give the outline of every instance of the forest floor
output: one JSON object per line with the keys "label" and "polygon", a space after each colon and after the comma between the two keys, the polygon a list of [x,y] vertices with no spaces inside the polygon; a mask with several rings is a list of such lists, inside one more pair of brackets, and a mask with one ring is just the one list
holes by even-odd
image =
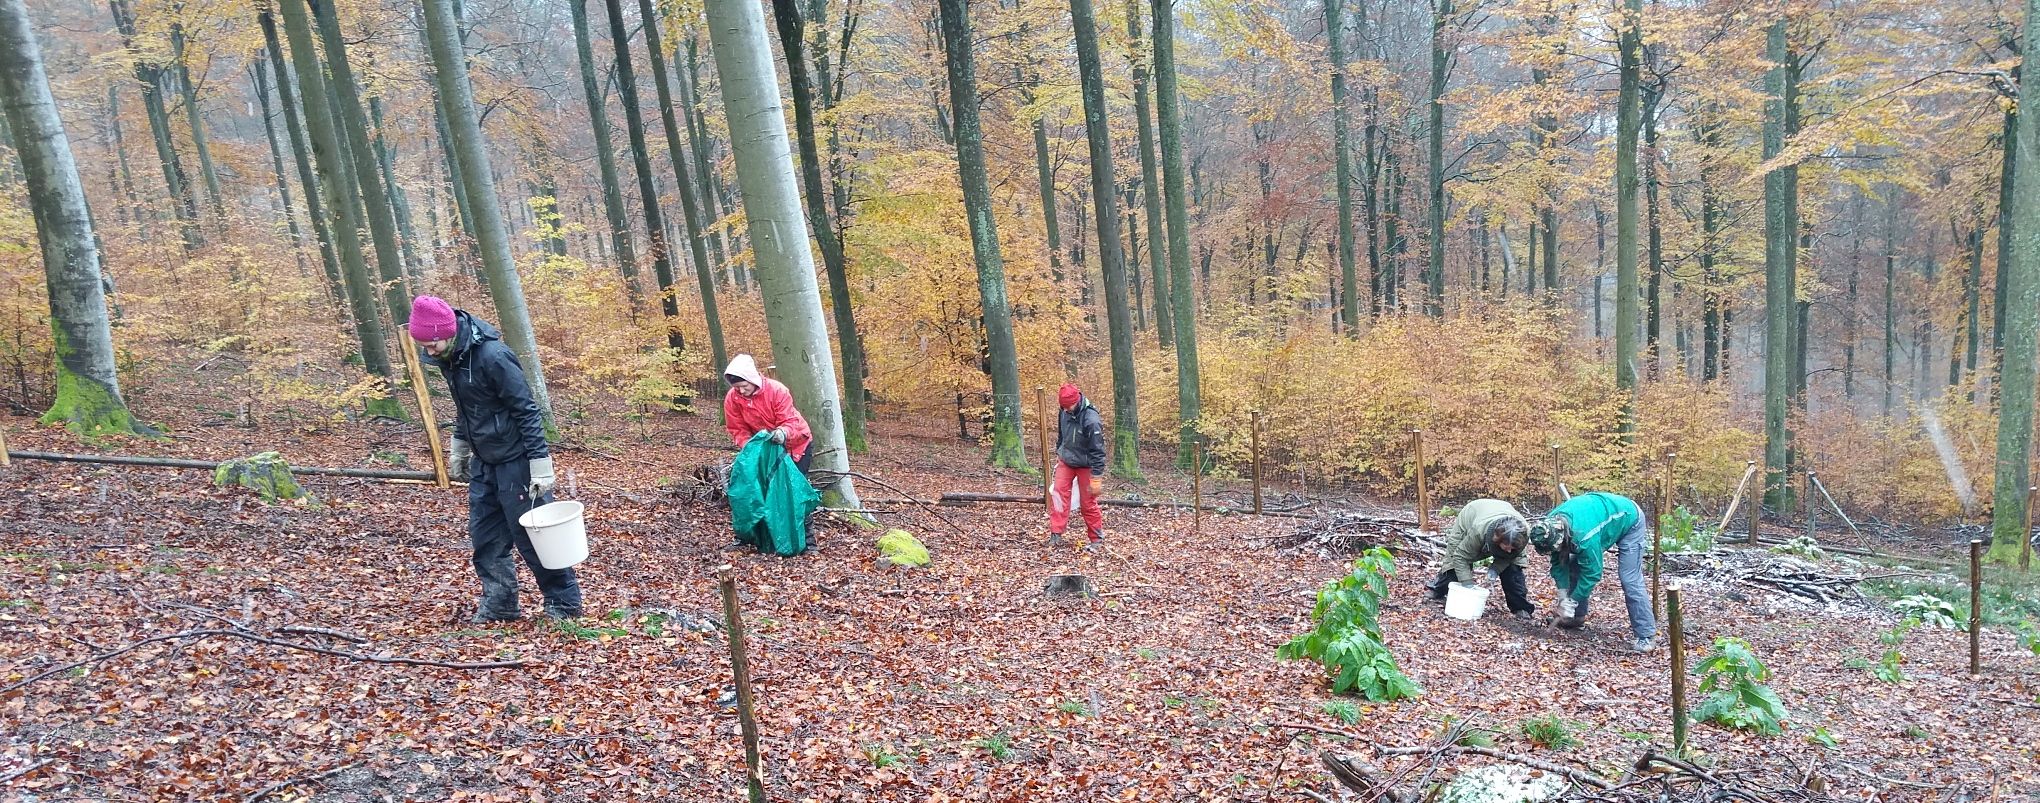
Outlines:
{"label": "forest floor", "polygon": [[[639,423],[580,424],[558,451],[563,492],[589,503],[594,556],[579,569],[590,617],[573,628],[545,622],[526,574],[524,622],[473,627],[463,491],[327,477],[303,478],[318,503],[265,504],[245,490],[211,488],[201,472],[19,461],[0,476],[0,798],[19,800],[742,800],[744,764],[715,574],[727,563],[741,586],[770,800],[1271,800],[1340,799],[1318,753],[1352,754],[1411,790],[1417,777],[1481,759],[1377,753],[1378,748],[1434,746],[1452,720],[1492,729],[1495,748],[1616,780],[1647,748],[1670,744],[1668,650],[1630,653],[1612,570],[1583,635],[1519,624],[1502,615],[1460,623],[1423,601],[1421,584],[1437,571],[1422,549],[1407,549],[1381,617],[1389,646],[1425,694],[1396,704],[1357,704],[1357,722],[1336,718],[1320,666],[1276,659],[1276,647],[1307,628],[1316,588],[1348,571],[1343,558],[1271,546],[1309,519],[1207,514],[1196,532],[1188,512],[1108,508],[1107,548],[1091,554],[1047,546],[1042,510],[1018,504],[944,508],[873,502],[887,522],[916,531],[935,556],[927,570],[875,569],[872,534],[840,523],[818,524],[810,553],[785,559],[732,548],[726,510],[690,498],[691,472],[729,454],[713,421],[673,415],[646,441]],[[2000,627],[1984,631],[1982,676],[1968,675],[1966,636],[1953,630],[1917,629],[1904,642],[1906,682],[1882,683],[1853,659],[1876,660],[1895,615],[1872,600],[1822,606],[1764,588],[1694,579],[1684,597],[1693,663],[1718,635],[1746,638],[1771,668],[1791,723],[1771,738],[1697,724],[1691,751],[1727,780],[1808,781],[1836,800],[2011,800],[2040,798],[2040,662]],[[179,437],[118,447],[121,453],[224,459],[276,448],[298,465],[363,466],[398,454],[427,465],[418,426],[382,422],[243,428],[199,387],[153,393],[151,408]],[[857,469],[920,499],[951,491],[1032,494],[1035,479],[986,467],[974,446],[881,421]],[[2,416],[16,450],[85,451],[63,433]],[[1547,715],[1570,722],[1580,745],[1564,751],[1530,745],[1521,723]],[[41,672],[189,630],[234,632],[346,653],[318,654],[228,634],[159,640],[21,685]],[[1085,573],[1101,594],[1095,599],[1046,599],[1044,578]],[[528,662],[517,669],[458,669],[373,662],[362,657]],[[1179,478],[1155,465],[1147,498],[1187,498]],[[1553,596],[1538,557],[1530,588],[1540,606]],[[867,497],[900,495],[866,483]]]}

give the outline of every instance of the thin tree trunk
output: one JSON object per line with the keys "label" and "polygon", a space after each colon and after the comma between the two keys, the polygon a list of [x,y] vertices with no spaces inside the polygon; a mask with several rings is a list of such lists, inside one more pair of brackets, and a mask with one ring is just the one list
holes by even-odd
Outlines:
{"label": "thin tree trunk", "polygon": [[582,87],[592,128],[593,141],[610,243],[633,308],[641,307],[643,300],[631,228],[616,165],[612,134],[594,61],[586,0],[575,0],[569,3],[575,33]]}
{"label": "thin tree trunk", "polygon": [[1406,240],[1402,233],[1402,191],[1405,179],[1403,170],[1389,140],[1388,132],[1384,128],[1382,135],[1384,214],[1383,230],[1386,251],[1382,275],[1381,300],[1384,312],[1395,313],[1400,311],[1402,303],[1400,289],[1402,257],[1406,252]]}
{"label": "thin tree trunk", "polygon": [[[2032,448],[2036,350],[2036,333],[2040,333],[2040,226],[2023,225],[2040,217],[2040,175],[2031,169],[2017,171],[2013,178],[2012,204],[2005,221],[2012,223],[2012,254],[2002,279],[2006,284],[2006,326],[1999,426],[1997,434],[1991,560],[2006,565],[2019,560],[2031,537],[2026,521]],[[2020,115],[2007,148],[2008,158],[2028,166],[2034,165],[2040,143],[2040,115]],[[2026,0],[2025,41],[2032,42],[2040,33],[2040,0]],[[2019,102],[2040,101],[2040,93],[2028,92],[2029,85],[2021,83]]]}
{"label": "thin tree trunk", "polygon": [[725,215],[724,197],[716,190],[719,178],[713,169],[709,155],[716,146],[706,127],[705,102],[700,99],[697,40],[690,35],[687,40],[687,70],[681,75],[680,88],[684,107],[683,116],[689,135],[689,149],[695,164],[695,178],[698,183],[704,212],[703,223],[708,235],[708,246],[720,276],[727,266],[728,278],[740,294],[746,292],[747,283],[744,266],[728,257],[724,239],[718,228]]}
{"label": "thin tree trunk", "polygon": [[1887,184],[1885,201],[1884,276],[1884,337],[1882,353],[1884,386],[1881,408],[1882,415],[1890,416],[1892,412],[1894,389],[1896,382],[1897,319],[1896,306],[1897,264],[1897,225],[1900,189]]}
{"label": "thin tree trunk", "polygon": [[[394,325],[404,326],[410,313],[410,297],[394,216],[369,137],[369,120],[363,108],[334,5],[334,0],[306,0],[311,6],[330,73],[330,99],[337,105],[345,148],[349,154],[372,241],[382,286],[382,297]],[[483,210],[482,214],[494,214],[492,210]]]}
{"label": "thin tree trunk", "polygon": [[300,117],[301,104],[276,29],[272,13],[265,9],[258,12],[258,23],[263,33],[268,62],[276,77],[275,85],[290,142],[295,166],[304,197],[307,213],[318,247],[330,297],[347,305],[347,287],[335,248],[332,220],[328,215],[311,161],[309,141]]}
{"label": "thin tree trunk", "polygon": [[1147,224],[1148,263],[1150,267],[1153,313],[1158,345],[1165,350],[1173,349],[1174,335],[1173,317],[1169,305],[1169,267],[1167,238],[1150,96],[1149,56],[1142,44],[1142,18],[1138,0],[1126,0],[1125,9],[1134,91],[1134,105],[1141,171],[1140,183]]}
{"label": "thin tree trunk", "polygon": [[1861,265],[1863,230],[1863,209],[1865,200],[1861,191],[1857,190],[1852,193],[1849,268],[1846,286],[1844,306],[1842,310],[1843,326],[1842,348],[1844,357],[1843,374],[1844,398],[1853,400],[1856,368],[1856,348],[1858,333],[1858,288]]}
{"label": "thin tree trunk", "polygon": [[707,0],[706,11],[727,117],[732,126],[730,139],[768,327],[781,381],[786,383],[815,435],[810,447],[816,474],[832,478],[820,483],[827,507],[861,508],[850,478],[832,355],[801,206],[763,9],[753,0]]}
{"label": "thin tree trunk", "polygon": [[0,107],[22,168],[42,253],[53,339],[55,394],[52,406],[40,419],[43,424],[64,423],[71,432],[85,438],[127,433],[156,434],[132,417],[120,392],[97,239],[74,157],[45,73],[40,46],[23,0],[0,0]]}
{"label": "thin tree trunk", "polygon": [[197,203],[180,158],[174,146],[168,114],[162,98],[164,80],[160,67],[148,61],[136,50],[133,40],[137,33],[134,15],[126,0],[110,0],[111,11],[129,57],[134,60],[134,73],[141,90],[142,98],[165,183],[181,233],[184,249],[189,253],[203,246],[205,241],[197,222]]}
{"label": "thin tree trunk", "polygon": [[667,345],[677,351],[685,348],[673,286],[674,280],[664,218],[652,170],[629,45],[630,33],[624,18],[620,0],[604,0],[615,59],[615,78],[625,118],[626,130],[637,182],[656,284],[659,292]]}
{"label": "thin tree trunk", "polygon": [[1443,317],[1446,206],[1449,199],[1444,190],[1444,169],[1443,143],[1445,134],[1444,95],[1448,87],[1450,66],[1453,52],[1446,39],[1454,10],[1452,0],[1434,0],[1435,6],[1432,22],[1431,69],[1427,109],[1429,121],[1428,140],[1428,161],[1429,223],[1426,312],[1433,317]]}
{"label": "thin tree trunk", "polygon": [[1620,81],[1615,173],[1616,193],[1616,268],[1614,354],[1616,384],[1625,397],[1621,429],[1626,434],[1635,431],[1634,406],[1639,365],[1637,339],[1639,293],[1638,278],[1638,152],[1641,123],[1640,83],[1641,73],[1641,0],[1626,0],[1620,38]]}
{"label": "thin tree trunk", "polygon": [[[1722,378],[1722,366],[1726,356],[1725,346],[1726,324],[1723,314],[1723,294],[1718,267],[1723,210],[1716,182],[1717,178],[1712,160],[1703,159],[1699,173],[1701,201],[1701,240],[1698,256],[1704,285],[1703,302],[1706,306],[1702,372],[1703,382],[1709,382]],[[1720,145],[1720,125],[1713,106],[1703,106],[1696,116],[1695,137],[1701,147],[1711,150]]]}
{"label": "thin tree trunk", "polygon": [[[1981,331],[1980,286],[1982,281],[1983,259],[1983,235],[1984,221],[1980,213],[1972,224],[1968,244],[1970,266],[1964,282],[1965,312],[1963,371],[1973,378],[1978,366]],[[1967,395],[1970,400],[1974,400],[1973,384]]]}
{"label": "thin tree trunk", "polygon": [[[1793,338],[1796,291],[1796,239],[1797,169],[1791,166],[1772,169],[1765,177],[1766,274],[1765,411],[1766,504],[1780,512],[1793,508],[1794,490],[1789,473],[1789,433],[1786,426],[1788,403],[1793,394]],[[1763,130],[1763,156],[1768,161],[1784,151],[1791,107],[1797,103],[1792,64],[1796,57],[1787,40],[1787,21],[1781,18],[1770,26],[1767,39],[1767,56],[1774,65],[1766,79],[1768,99]]]}
{"label": "thin tree trunk", "polygon": [[292,246],[292,252],[301,274],[308,272],[302,232],[299,226],[284,167],[282,151],[274,128],[274,114],[269,97],[267,60],[259,57],[253,59],[252,75],[262,115],[262,127],[271,158],[272,173]]}
{"label": "thin tree trunk", "polygon": [[504,341],[519,356],[534,400],[542,413],[549,436],[553,430],[553,413],[531,319],[518,274],[510,253],[509,236],[501,216],[487,144],[473,99],[464,50],[450,0],[424,0],[424,13],[435,83],[446,108],[448,129],[472,200],[479,213],[474,223],[479,247]]}
{"label": "thin tree trunk", "polygon": [[370,95],[367,105],[374,134],[372,142],[381,175],[397,230],[400,252],[410,280],[423,283],[426,263],[416,248],[417,238],[413,223],[413,217],[407,193],[397,180],[395,167],[396,153],[388,139],[380,97]]}
{"label": "thin tree trunk", "polygon": [[1195,466],[1201,420],[1201,379],[1197,348],[1197,308],[1190,263],[1190,235],[1185,189],[1180,100],[1175,59],[1175,40],[1172,0],[1151,0],[1158,135],[1163,175],[1173,304],[1172,323],[1175,328],[1180,427],[1177,466],[1186,470]]}
{"label": "thin tree trunk", "polygon": [[[380,318],[376,308],[374,284],[369,274],[360,240],[361,225],[359,191],[351,176],[332,107],[328,100],[324,72],[313,43],[309,13],[304,0],[281,0],[281,12],[301,95],[308,137],[319,174],[317,183],[324,196],[325,205],[335,220],[330,230],[341,267],[355,329],[362,348],[363,364],[368,373],[393,384],[394,380]],[[369,402],[369,413],[403,415],[403,407],[390,398]]]}
{"label": "thin tree trunk", "polygon": [[[1114,414],[1110,472],[1115,476],[1137,480],[1141,475],[1138,459],[1138,400],[1133,355],[1134,336],[1128,306],[1139,298],[1129,300],[1126,269],[1120,244],[1118,196],[1096,24],[1091,0],[1070,0],[1091,165],[1092,186],[1102,279],[1104,286],[1114,392]],[[952,39],[952,47],[968,39]]]}
{"label": "thin tree trunk", "polygon": [[[110,81],[108,87],[108,127],[111,138],[110,147],[116,158],[119,182],[117,188],[121,195],[123,210],[136,223],[142,223],[142,214],[134,184],[132,169],[125,146],[124,130],[120,120],[119,105],[119,81]],[[295,150],[295,139],[292,144]]]}
{"label": "thin tree trunk", "polygon": [[192,139],[193,151],[198,160],[202,179],[206,187],[216,226],[224,226],[226,217],[225,202],[217,170],[210,151],[207,129],[186,55],[185,37],[180,23],[172,22],[170,32],[173,59]]}
{"label": "thin tree trunk", "polygon": [[[1372,314],[1379,315],[1384,311],[1384,295],[1382,217],[1380,213],[1381,156],[1376,144],[1378,110],[1374,101],[1374,92],[1371,87],[1366,94],[1368,100],[1364,108],[1366,119],[1362,134],[1363,156],[1361,163],[1362,204],[1363,223],[1366,229],[1369,283],[1369,308]],[[1364,5],[1357,17],[1363,28],[1367,18]],[[1504,263],[1504,296],[1506,292],[1508,263]]]}
{"label": "thin tree trunk", "polygon": [[[2011,214],[2012,197],[2017,165],[2017,154],[2014,145],[2018,116],[2015,105],[2005,111],[2002,134],[2002,154],[1997,208],[1998,228],[1997,245],[1998,251],[1995,269],[1991,348],[1992,400],[1997,401],[2002,395],[2002,353],[2006,326],[2009,261],[2017,225]],[[2009,74],[2015,87],[2020,81],[2021,66],[2013,66]]]}
{"label": "thin tree trunk", "polygon": [[713,272],[708,259],[699,203],[694,182],[688,172],[686,155],[680,144],[681,133],[675,120],[673,101],[664,51],[664,40],[658,28],[659,17],[651,0],[639,0],[638,4],[669,158],[675,173],[675,191],[682,201],[683,220],[690,256],[693,262],[711,347],[711,356],[715,370],[719,371],[729,364],[717,302]]}
{"label": "thin tree trunk", "polygon": [[1662,344],[1666,302],[1664,285],[1667,279],[1663,255],[1663,241],[1661,221],[1660,162],[1659,158],[1657,120],[1662,92],[1657,87],[1638,87],[1643,95],[1641,115],[1643,146],[1640,155],[1644,177],[1645,207],[1645,249],[1649,280],[1646,292],[1646,337],[1644,355],[1647,378],[1652,381],[1659,379],[1664,360]]}

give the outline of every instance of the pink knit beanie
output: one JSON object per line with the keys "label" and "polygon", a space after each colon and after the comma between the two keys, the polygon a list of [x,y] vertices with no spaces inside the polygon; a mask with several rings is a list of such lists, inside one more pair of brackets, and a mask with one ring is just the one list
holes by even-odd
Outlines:
{"label": "pink knit beanie", "polygon": [[408,328],[413,341],[428,342],[451,338],[457,333],[457,323],[454,309],[444,300],[434,296],[422,295],[414,298]]}

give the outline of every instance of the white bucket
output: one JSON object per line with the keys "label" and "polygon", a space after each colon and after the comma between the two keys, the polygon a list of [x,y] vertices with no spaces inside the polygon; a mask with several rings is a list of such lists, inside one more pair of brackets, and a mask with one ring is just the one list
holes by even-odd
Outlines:
{"label": "white bucket", "polygon": [[579,501],[564,500],[554,502],[532,509],[521,516],[517,523],[526,529],[540,562],[545,568],[555,570],[569,568],[585,560],[589,554],[583,516],[584,506]]}
{"label": "white bucket", "polygon": [[1482,616],[1490,592],[1487,588],[1453,582],[1450,586],[1446,601],[1445,612],[1449,617],[1473,622]]}

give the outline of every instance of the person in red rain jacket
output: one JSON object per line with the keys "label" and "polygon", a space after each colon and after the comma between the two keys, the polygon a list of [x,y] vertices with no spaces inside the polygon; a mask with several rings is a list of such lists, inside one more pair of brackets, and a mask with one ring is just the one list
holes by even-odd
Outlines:
{"label": "person in red rain jacket", "polygon": [[770,432],[774,443],[781,443],[804,475],[810,468],[812,435],[808,424],[796,407],[789,389],[779,381],[763,377],[750,354],[738,354],[725,371],[725,378],[731,387],[724,400],[724,415],[727,429],[736,447],[740,449],[758,432]]}
{"label": "person in red rain jacket", "polygon": [[1074,384],[1065,383],[1059,390],[1060,413],[1057,438],[1057,459],[1050,491],[1050,544],[1059,544],[1070,517],[1073,495],[1080,504],[1081,515],[1086,526],[1086,538],[1081,547],[1088,551],[1100,542],[1103,535],[1103,515],[1097,499],[1102,489],[1100,478],[1106,468],[1106,454],[1100,414]]}

